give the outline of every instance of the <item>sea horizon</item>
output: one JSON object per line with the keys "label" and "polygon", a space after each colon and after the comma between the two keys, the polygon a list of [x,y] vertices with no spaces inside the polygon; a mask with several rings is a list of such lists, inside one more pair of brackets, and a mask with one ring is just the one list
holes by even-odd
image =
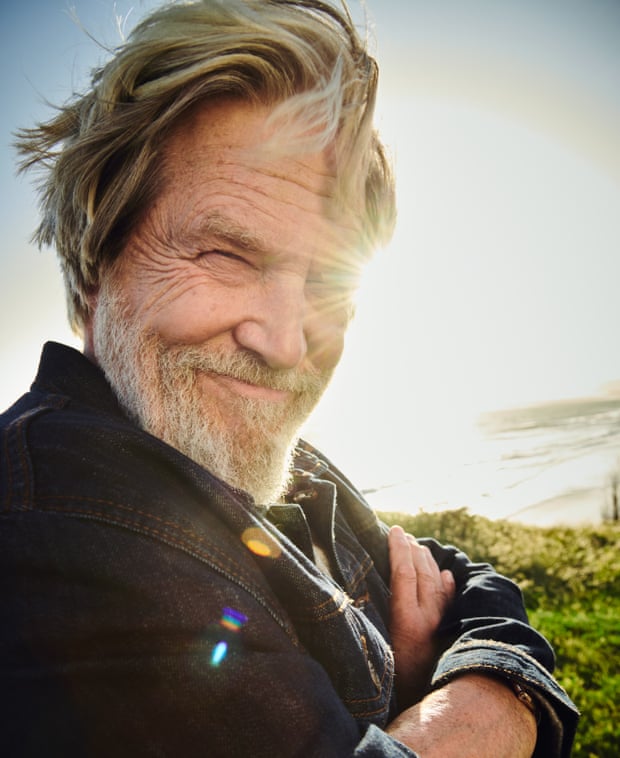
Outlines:
{"label": "sea horizon", "polygon": [[363,491],[371,506],[380,511],[395,511],[414,514],[420,511],[432,512],[465,508],[472,513],[495,519],[506,519],[537,526],[596,524],[611,518],[613,490],[617,491],[620,472],[620,396],[595,397],[561,400],[481,413],[467,448],[460,459],[447,461],[442,472],[418,470],[413,477],[368,487]]}

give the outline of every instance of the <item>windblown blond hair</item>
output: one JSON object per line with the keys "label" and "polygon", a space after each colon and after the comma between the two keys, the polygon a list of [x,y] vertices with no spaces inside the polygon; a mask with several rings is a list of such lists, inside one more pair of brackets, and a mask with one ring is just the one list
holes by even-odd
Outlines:
{"label": "windblown blond hair", "polygon": [[[356,30],[344,0],[340,8],[321,0],[198,0],[192,3],[169,3],[143,20],[107,64],[93,73],[89,91],[72,99],[49,121],[18,133],[17,147],[21,157],[21,171],[37,166],[43,173],[40,188],[41,221],[33,239],[40,245],[55,245],[59,256],[66,285],[69,321],[76,332],[81,332],[89,319],[89,294],[97,290],[102,272],[117,257],[136,222],[156,197],[161,180],[161,151],[168,134],[183,113],[198,103],[222,96],[275,106],[274,117],[291,149],[308,150],[334,144],[340,182],[348,205],[357,209],[366,253],[389,239],[395,215],[393,180],[385,152],[372,125],[377,83],[377,67]],[[287,125],[302,123],[302,128],[287,134]]]}

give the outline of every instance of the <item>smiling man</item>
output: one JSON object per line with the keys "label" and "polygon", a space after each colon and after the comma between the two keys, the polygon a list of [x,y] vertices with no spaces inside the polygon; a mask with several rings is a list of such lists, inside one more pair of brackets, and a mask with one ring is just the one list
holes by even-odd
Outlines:
{"label": "smiling man", "polygon": [[341,354],[355,283],[359,241],[352,218],[348,226],[337,216],[335,162],[328,152],[287,156],[270,141],[278,138],[269,124],[272,108],[232,100],[198,105],[181,120],[163,149],[162,191],[135,228],[95,297],[92,320],[86,326],[86,354],[102,367],[127,410],[145,428],[231,484],[253,495],[257,502],[277,502],[287,484],[293,446],[299,428],[320,397]]}
{"label": "smiling man", "polygon": [[383,527],[345,476],[298,436],[298,430],[319,399],[339,360],[360,271],[374,249],[388,239],[395,219],[392,177],[371,121],[378,75],[345,9],[315,0],[204,0],[168,5],[142,22],[106,66],[94,74],[91,90],[63,107],[54,119],[19,135],[24,167],[43,168],[39,241],[56,246],[65,278],[71,324],[84,338],[84,352],[48,343],[33,388],[1,417],[2,607],[2,756],[393,756],[519,758],[569,755],[576,719],[573,704],[552,677],[553,653],[545,640],[529,626],[518,588],[487,565],[473,564],[459,550]]}

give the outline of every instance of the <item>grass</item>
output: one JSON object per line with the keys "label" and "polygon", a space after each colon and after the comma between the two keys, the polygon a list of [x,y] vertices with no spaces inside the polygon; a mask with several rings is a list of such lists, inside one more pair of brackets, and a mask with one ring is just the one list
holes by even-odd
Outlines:
{"label": "grass", "polygon": [[490,561],[498,571],[516,580],[523,591],[530,620],[553,644],[557,657],[556,676],[582,713],[572,756],[576,758],[617,758],[620,751],[620,524],[610,524],[579,528],[537,528],[504,521],[492,521],[460,510],[432,514],[423,512],[413,516],[396,513],[380,513],[380,517],[388,524],[399,523],[408,531],[418,536],[432,536],[445,543],[455,544],[474,560]]}

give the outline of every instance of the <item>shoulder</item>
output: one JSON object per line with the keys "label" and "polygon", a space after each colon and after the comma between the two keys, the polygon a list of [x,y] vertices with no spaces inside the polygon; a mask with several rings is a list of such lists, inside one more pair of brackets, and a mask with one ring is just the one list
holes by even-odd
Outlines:
{"label": "shoulder", "polygon": [[[164,442],[144,432],[121,412],[98,377],[93,375],[88,389],[103,394],[88,397],[82,386],[71,392],[60,392],[63,376],[45,386],[40,382],[0,419],[0,513],[5,570],[44,572],[52,576],[88,577],[87,585],[123,586],[130,595],[143,598],[169,590],[174,599],[174,582],[187,575],[211,592],[212,603],[223,604],[225,596],[261,605],[290,632],[262,575],[225,517],[225,513],[246,509],[246,499]],[[180,587],[176,601],[188,596]]]}

